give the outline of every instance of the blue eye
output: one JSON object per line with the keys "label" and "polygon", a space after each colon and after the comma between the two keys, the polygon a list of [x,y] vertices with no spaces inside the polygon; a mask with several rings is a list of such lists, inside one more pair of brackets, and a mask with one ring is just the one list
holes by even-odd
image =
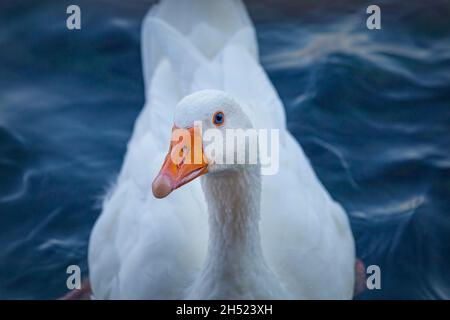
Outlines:
{"label": "blue eye", "polygon": [[223,125],[224,121],[224,113],[220,111],[219,111],[215,113],[213,117],[213,122],[216,126],[220,126]]}

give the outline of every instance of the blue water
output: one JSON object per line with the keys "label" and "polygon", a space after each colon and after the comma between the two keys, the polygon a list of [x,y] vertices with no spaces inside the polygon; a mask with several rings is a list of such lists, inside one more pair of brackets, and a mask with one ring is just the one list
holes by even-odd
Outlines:
{"label": "blue water", "polygon": [[[302,145],[321,180],[335,199],[345,207],[350,217],[356,241],[358,255],[367,265],[376,264],[381,267],[381,290],[366,291],[360,299],[431,299],[450,299],[450,1],[377,1],[382,10],[382,30],[369,31],[365,25],[367,1],[258,1],[248,1],[250,14],[256,25],[262,62],[285,104],[289,128]],[[77,263],[87,275],[87,238],[100,211],[99,200],[118,173],[134,121],[144,102],[140,52],[140,23],[151,1],[75,1],[82,9],[82,31],[68,31],[65,26],[66,8],[72,1],[25,1],[3,0],[0,6],[0,299],[53,299],[65,293],[66,266]]]}

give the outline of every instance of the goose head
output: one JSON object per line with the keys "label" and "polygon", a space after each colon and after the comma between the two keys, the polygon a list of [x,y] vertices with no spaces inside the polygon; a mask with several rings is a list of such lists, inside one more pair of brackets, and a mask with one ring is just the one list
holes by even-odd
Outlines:
{"label": "goose head", "polygon": [[152,186],[153,195],[157,198],[164,198],[173,191],[196,178],[206,174],[218,174],[238,170],[249,163],[257,165],[257,161],[239,161],[243,155],[246,160],[246,152],[253,148],[248,145],[256,142],[249,139],[239,139],[232,135],[236,132],[243,132],[253,128],[252,123],[239,104],[233,97],[224,92],[216,90],[202,90],[187,96],[180,101],[175,108],[174,123],[169,151],[160,171],[154,180]]}

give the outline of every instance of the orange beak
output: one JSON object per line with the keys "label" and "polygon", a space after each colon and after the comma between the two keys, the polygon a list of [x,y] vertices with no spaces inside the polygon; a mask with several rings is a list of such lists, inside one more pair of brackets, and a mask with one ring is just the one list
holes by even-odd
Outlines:
{"label": "orange beak", "polygon": [[171,192],[196,178],[206,173],[208,163],[203,151],[202,138],[200,129],[194,127],[186,129],[181,129],[174,126],[172,129],[172,137],[169,151],[165,158],[164,162],[160,171],[154,180],[152,186],[153,195],[157,198],[163,198],[170,194]]}

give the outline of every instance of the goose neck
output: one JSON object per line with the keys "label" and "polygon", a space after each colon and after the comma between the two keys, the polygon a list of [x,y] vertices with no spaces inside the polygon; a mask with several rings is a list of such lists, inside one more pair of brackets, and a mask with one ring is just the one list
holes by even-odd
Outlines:
{"label": "goose neck", "polygon": [[218,174],[206,175],[203,180],[203,187],[208,205],[209,219],[209,235],[208,254],[209,267],[216,268],[215,272],[237,271],[251,264],[263,264],[264,262],[261,246],[259,228],[261,185],[259,167],[243,167],[236,171]]}

